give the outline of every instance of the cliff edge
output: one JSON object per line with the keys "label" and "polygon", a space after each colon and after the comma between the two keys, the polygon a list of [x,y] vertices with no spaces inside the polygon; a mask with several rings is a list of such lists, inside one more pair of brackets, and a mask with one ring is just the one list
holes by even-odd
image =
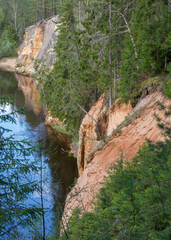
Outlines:
{"label": "cliff edge", "polygon": [[[161,132],[157,125],[156,119],[154,114],[157,114],[160,118],[164,117],[158,108],[157,102],[159,101],[167,105],[171,104],[171,101],[162,95],[162,93],[157,91],[148,95],[141,100],[132,111],[130,106],[115,107],[109,111],[108,115],[108,119],[113,119],[111,123],[104,130],[112,133],[103,140],[95,144],[97,145],[94,151],[89,154],[89,163],[84,164],[84,168],[74,187],[71,191],[66,200],[66,202],[63,217],[63,222],[66,223],[71,215],[73,209],[77,207],[81,208],[83,212],[84,211],[92,211],[92,207],[91,202],[95,199],[99,189],[101,188],[108,171],[112,165],[120,159],[120,155],[122,154],[125,160],[131,161],[131,160],[136,154],[144,142],[148,139],[155,142],[163,139]],[[115,121],[119,121],[119,117],[117,116],[122,116],[120,120],[123,119],[123,120],[117,127],[117,124],[114,125]],[[124,120],[124,116],[124,115],[128,114],[128,115]],[[113,118],[111,114],[112,110],[113,112]],[[86,125],[88,127],[88,119]],[[109,130],[110,126],[111,127],[110,132]],[[85,145],[84,149],[87,147]],[[84,118],[83,124],[85,120]],[[79,130],[82,132],[83,130]]]}
{"label": "cliff edge", "polygon": [[57,40],[57,36],[58,32],[56,30],[56,24],[55,22],[59,20],[59,16],[55,16],[48,19],[46,19],[32,26],[26,27],[25,32],[24,39],[18,50],[18,57],[16,65],[16,72],[20,74],[27,75],[32,75],[34,72],[34,61],[36,60],[40,60],[40,61],[45,63],[49,68],[52,68],[54,63],[56,59],[54,49],[55,44]]}

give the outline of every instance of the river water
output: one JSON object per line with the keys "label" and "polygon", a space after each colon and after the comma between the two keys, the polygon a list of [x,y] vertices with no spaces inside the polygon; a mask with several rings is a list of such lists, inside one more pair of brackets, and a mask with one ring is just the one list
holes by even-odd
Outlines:
{"label": "river water", "polygon": [[[4,123],[4,127],[12,130],[15,135],[15,138],[19,140],[26,138],[35,145],[39,142],[43,142],[43,149],[42,153],[43,165],[43,196],[44,206],[46,210],[45,218],[46,232],[46,236],[52,236],[54,231],[54,226],[58,223],[57,219],[59,214],[57,213],[56,208],[59,204],[64,204],[65,198],[69,187],[73,184],[74,180],[78,175],[77,170],[76,159],[68,155],[66,147],[66,144],[62,143],[56,136],[52,130],[44,125],[45,111],[39,101],[39,95],[33,80],[28,77],[22,76],[18,76],[13,73],[0,70],[0,96],[13,96],[14,100],[14,103],[9,105],[5,109],[8,113],[15,109],[18,109],[25,106],[25,112],[22,114],[18,114],[15,125],[10,123]],[[40,194],[35,194],[29,196],[28,203],[35,202],[39,205],[40,203]],[[40,223],[38,223],[38,230],[41,234],[42,228]],[[40,174],[30,177],[40,179]],[[26,235],[23,239],[27,239]]]}

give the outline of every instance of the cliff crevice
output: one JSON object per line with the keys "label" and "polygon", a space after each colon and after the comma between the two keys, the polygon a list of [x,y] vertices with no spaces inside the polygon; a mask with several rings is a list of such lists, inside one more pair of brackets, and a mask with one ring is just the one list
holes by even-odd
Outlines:
{"label": "cliff crevice", "polygon": [[[86,160],[83,171],[78,179],[76,184],[67,197],[63,217],[66,222],[73,209],[77,207],[81,208],[84,211],[92,211],[92,206],[91,204],[102,185],[110,167],[120,159],[122,153],[124,160],[130,161],[135,156],[139,149],[146,141],[148,139],[155,142],[164,139],[159,128],[158,128],[156,119],[154,115],[157,114],[160,118],[164,118],[164,116],[159,109],[157,103],[158,101],[166,105],[170,105],[171,101],[165,97],[164,97],[162,93],[158,91],[148,95],[140,101],[131,112],[131,105],[127,105],[116,106],[109,110],[110,113],[114,112],[115,118],[109,115],[108,118],[113,119],[114,122],[108,125],[108,133],[110,133],[104,141],[97,142],[94,151],[87,151]],[[80,129],[80,135],[83,139],[83,134],[84,130],[82,125]],[[87,121],[85,128],[89,126]],[[85,124],[86,117],[82,122]],[[91,135],[93,136],[94,132],[92,130]],[[117,124],[114,120],[118,119]],[[85,150],[88,149],[85,144]],[[124,111],[124,115],[120,113]],[[118,116],[121,116],[120,121]],[[78,155],[78,160],[81,158]],[[124,121],[120,122],[122,118]],[[88,154],[90,158],[88,161]]]}

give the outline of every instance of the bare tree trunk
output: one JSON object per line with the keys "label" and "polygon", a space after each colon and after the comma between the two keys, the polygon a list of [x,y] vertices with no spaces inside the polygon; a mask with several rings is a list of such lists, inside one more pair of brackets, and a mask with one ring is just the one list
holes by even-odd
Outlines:
{"label": "bare tree trunk", "polygon": [[78,15],[79,19],[79,24],[81,20],[81,2],[79,0],[79,17]]}
{"label": "bare tree trunk", "polygon": [[53,8],[52,15],[55,15],[55,0],[53,0]]}
{"label": "bare tree trunk", "polygon": [[135,57],[137,57],[138,56],[136,48],[136,45],[132,34],[127,20],[123,13],[121,13],[121,12],[117,10],[116,12],[118,12],[122,17],[126,25],[128,33],[130,37],[134,50]]}
{"label": "bare tree trunk", "polygon": [[[111,13],[112,11],[111,7],[112,9],[111,4],[111,0],[109,2],[109,30],[110,28],[109,35],[109,71],[110,81],[112,78],[112,45],[111,47],[112,43],[111,35],[112,25],[112,17]],[[112,90],[110,86],[109,89],[109,109],[112,105]]]}
{"label": "bare tree trunk", "polygon": [[38,18],[37,9],[37,0],[34,0],[34,5],[35,11],[34,9],[35,13],[35,25],[36,23]]}
{"label": "bare tree trunk", "polygon": [[116,97],[116,72],[114,72],[113,83],[114,86],[113,95],[114,100]]}
{"label": "bare tree trunk", "polygon": [[15,31],[17,32],[17,9],[18,11],[17,7],[18,9],[17,2],[14,1],[16,0],[12,0],[12,8],[13,12],[14,24]]}
{"label": "bare tree trunk", "polygon": [[45,0],[42,0],[42,20],[46,19],[45,18]]}
{"label": "bare tree trunk", "polygon": [[45,222],[44,209],[43,194],[43,162],[41,150],[40,151],[41,165],[41,184],[40,182],[41,186],[40,190],[41,192],[40,191],[41,197],[41,206],[43,213],[42,217],[43,223],[43,227],[42,225],[43,229],[43,234],[42,239],[45,240]]}

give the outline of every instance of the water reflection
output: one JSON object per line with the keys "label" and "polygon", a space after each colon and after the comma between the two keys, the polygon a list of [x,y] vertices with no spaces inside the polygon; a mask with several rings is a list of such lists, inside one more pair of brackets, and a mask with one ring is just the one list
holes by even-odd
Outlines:
{"label": "water reflection", "polygon": [[[51,225],[54,224],[51,219],[54,215],[53,211],[59,203],[64,203],[68,187],[74,182],[74,178],[77,177],[77,171],[76,160],[68,155],[60,141],[56,138],[52,131],[47,130],[43,122],[45,116],[45,112],[43,108],[39,102],[39,94],[33,81],[27,77],[17,76],[13,73],[9,72],[0,71],[0,96],[14,96],[14,104],[10,105],[6,110],[9,112],[13,110],[18,109],[25,106],[25,110],[24,114],[19,114],[16,120],[17,124],[14,126],[13,124],[9,124],[3,127],[5,127],[12,130],[18,140],[25,138],[29,139],[33,144],[37,144],[39,141],[43,142],[42,158],[43,162],[43,175],[44,181],[43,192],[44,196],[45,206],[48,210],[46,216],[46,220],[48,228],[51,229]],[[35,193],[35,195],[30,197],[29,202],[34,201],[40,202],[40,195]],[[32,178],[40,178],[40,176],[29,176]]]}
{"label": "water reflection", "polygon": [[15,76],[16,76],[18,83],[18,89],[23,91],[22,92],[24,93],[25,102],[25,106],[27,106],[27,109],[33,110],[35,115],[38,116],[42,115],[43,111],[44,113],[45,111],[39,101],[40,97],[39,93],[36,86],[34,82],[30,77],[16,74]]}

